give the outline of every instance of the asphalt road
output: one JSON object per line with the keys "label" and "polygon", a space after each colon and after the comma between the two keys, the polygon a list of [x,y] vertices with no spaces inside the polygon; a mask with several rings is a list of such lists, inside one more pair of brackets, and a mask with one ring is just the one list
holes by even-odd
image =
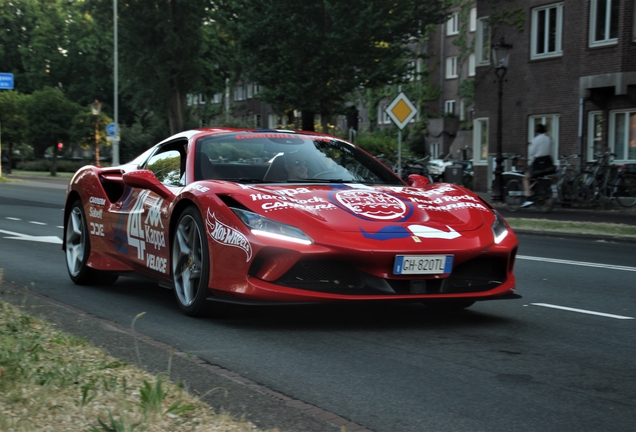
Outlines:
{"label": "asphalt road", "polygon": [[[48,309],[50,319],[109,348],[114,355],[136,360],[129,328],[135,316],[145,311],[134,327],[143,340],[141,364],[152,370],[163,370],[168,347],[203,360],[195,364],[185,356],[179,358],[180,377],[195,389],[220,385],[230,389],[230,397],[214,394],[205,400],[238,414],[243,413],[262,428],[279,426],[286,430],[326,431],[339,429],[333,424],[350,420],[349,431],[364,428],[375,431],[633,431],[636,411],[636,340],[636,294],[633,289],[636,272],[636,244],[521,235],[516,271],[521,300],[478,303],[469,309],[452,315],[430,314],[417,305],[320,306],[212,309],[205,319],[191,319],[181,314],[170,291],[144,281],[123,277],[112,287],[80,287],[73,284],[66,273],[63,254],[54,237],[61,237],[64,185],[25,183],[0,184],[0,268],[4,268],[4,299],[26,303],[23,286],[37,294],[32,301],[40,305],[51,298],[57,306]],[[231,383],[217,380],[218,374],[234,379]]]}

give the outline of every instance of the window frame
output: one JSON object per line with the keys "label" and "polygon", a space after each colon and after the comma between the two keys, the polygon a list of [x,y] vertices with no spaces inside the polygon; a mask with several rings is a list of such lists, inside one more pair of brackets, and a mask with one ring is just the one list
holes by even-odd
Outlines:
{"label": "window frame", "polygon": [[[531,36],[531,60],[560,57],[563,55],[563,48],[562,44],[563,36],[563,7],[564,3],[560,2],[538,7],[532,9]],[[540,12],[545,12],[553,10],[556,15],[555,23],[556,27],[555,47],[553,51],[548,51],[550,26],[548,24],[544,30],[544,47],[546,51],[541,53],[537,53],[538,47],[538,40],[539,35],[538,30],[538,16]],[[549,22],[549,18],[545,20]]]}
{"label": "window frame", "polygon": [[490,58],[491,56],[491,27],[489,24],[489,17],[479,17],[477,20],[477,31],[475,39],[476,66],[489,66],[491,62]]}
{"label": "window frame", "polygon": [[447,22],[446,29],[446,35],[449,36],[454,36],[458,34],[459,34],[459,12],[453,12]]}
{"label": "window frame", "polygon": [[445,78],[448,79],[456,79],[459,77],[458,72],[458,56],[449,56],[447,57],[446,58],[446,65]]}
{"label": "window frame", "polygon": [[477,9],[478,8],[474,7],[470,9],[469,20],[469,32],[475,32],[477,29]]}
{"label": "window frame", "polygon": [[455,115],[455,111],[456,101],[454,100],[445,100],[444,109],[444,113],[447,114]]}
{"label": "window frame", "polygon": [[535,135],[535,130],[536,120],[538,119],[547,126],[547,135],[552,138],[553,150],[552,158],[555,163],[558,163],[560,126],[560,114],[556,113],[551,114],[537,114],[528,116],[528,142],[530,144]]}
{"label": "window frame", "polygon": [[[619,16],[616,17],[616,26],[617,36],[614,38],[608,37],[611,32],[612,20],[612,3],[619,0],[607,0],[605,13],[606,17],[604,35],[604,39],[596,40],[595,33],[596,35],[596,28],[598,12],[598,7],[599,5],[598,0],[590,0],[589,29],[589,47],[599,47],[616,45],[618,42],[618,26]],[[620,10],[617,14],[620,15]]]}
{"label": "window frame", "polygon": [[[483,117],[481,118],[477,118],[473,120],[473,166],[488,166],[489,142],[490,126],[488,117]],[[485,158],[482,158],[483,152],[485,149]],[[485,137],[485,142],[482,142],[482,137]],[[483,134],[484,126],[485,124],[485,135]]]}
{"label": "window frame", "polygon": [[598,138],[595,132],[595,128],[596,124],[595,117],[600,116],[601,120],[601,128],[603,128],[605,123],[603,115],[603,111],[597,110],[588,112],[587,137],[587,146],[586,159],[589,163],[595,160],[594,154],[598,154],[596,150],[595,152],[596,142],[600,141],[602,144],[603,140],[604,130],[601,130],[600,138]]}
{"label": "window frame", "polygon": [[[629,134],[630,128],[629,123],[630,113],[634,117],[633,121],[636,129],[636,108],[625,109],[613,110],[609,112],[608,147],[612,153],[618,154],[616,146],[616,118],[617,114],[626,115],[627,118],[625,123],[624,138],[624,157],[620,159],[618,155],[614,161],[614,163],[620,163],[618,164],[629,163],[636,163],[636,151],[633,159],[629,158],[630,139]],[[636,141],[636,135],[633,140]]]}
{"label": "window frame", "polygon": [[383,103],[379,103],[378,105],[378,109],[377,124],[380,125],[384,125],[391,124],[392,121],[388,113],[386,113],[386,110],[390,104],[391,103],[385,102]]}

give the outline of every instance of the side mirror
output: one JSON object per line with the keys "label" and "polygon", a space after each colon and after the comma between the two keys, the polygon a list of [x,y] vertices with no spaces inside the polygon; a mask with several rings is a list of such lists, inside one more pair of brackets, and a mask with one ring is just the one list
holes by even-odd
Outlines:
{"label": "side mirror", "polygon": [[172,192],[156,178],[153,172],[149,170],[137,170],[129,172],[123,174],[122,179],[124,184],[131,187],[151,190],[163,198],[167,198],[173,196]]}
{"label": "side mirror", "polygon": [[427,185],[431,183],[428,177],[420,175],[421,174],[410,174],[408,177],[408,185],[412,187],[422,187]]}

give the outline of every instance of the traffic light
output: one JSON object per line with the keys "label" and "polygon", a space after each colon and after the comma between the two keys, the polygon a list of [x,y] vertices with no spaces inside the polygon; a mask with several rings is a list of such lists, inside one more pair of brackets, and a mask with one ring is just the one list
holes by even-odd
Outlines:
{"label": "traffic light", "polygon": [[57,145],[57,149],[60,150],[62,150],[63,146],[63,143],[59,142]]}

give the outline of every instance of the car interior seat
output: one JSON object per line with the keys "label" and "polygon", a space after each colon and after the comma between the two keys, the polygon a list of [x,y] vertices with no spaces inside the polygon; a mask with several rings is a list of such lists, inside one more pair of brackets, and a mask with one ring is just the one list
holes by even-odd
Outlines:
{"label": "car interior seat", "polygon": [[198,180],[207,179],[211,179],[215,178],[214,167],[208,156],[202,153],[200,156],[199,160],[198,175],[196,176]]}

